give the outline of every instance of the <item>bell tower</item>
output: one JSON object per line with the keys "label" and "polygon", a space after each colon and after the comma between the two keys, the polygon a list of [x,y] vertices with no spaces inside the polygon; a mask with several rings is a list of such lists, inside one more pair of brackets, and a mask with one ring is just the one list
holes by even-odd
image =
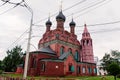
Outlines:
{"label": "bell tower", "polygon": [[82,46],[82,62],[87,62],[94,63],[93,49],[92,40],[89,32],[88,31],[86,24],[84,26],[84,30],[82,34],[81,44]]}

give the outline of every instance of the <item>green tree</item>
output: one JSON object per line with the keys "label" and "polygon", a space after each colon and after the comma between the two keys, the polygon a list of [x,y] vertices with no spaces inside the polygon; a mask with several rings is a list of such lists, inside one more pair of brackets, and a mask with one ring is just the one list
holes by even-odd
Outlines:
{"label": "green tree", "polygon": [[2,68],[1,65],[2,65],[2,61],[0,59],[0,70]]}
{"label": "green tree", "polygon": [[0,61],[0,74],[2,74],[3,70],[3,65],[1,59]]}
{"label": "green tree", "polygon": [[102,65],[103,70],[107,70],[108,66],[111,62],[112,58],[111,60],[110,54],[105,53],[105,55],[104,55],[102,60],[100,61],[102,61],[101,65]]}
{"label": "green tree", "polygon": [[116,80],[116,77],[119,73],[120,75],[120,66],[116,63],[115,62],[111,63],[108,67],[108,70],[107,70],[109,74],[113,75],[114,76],[114,80]]}
{"label": "green tree", "polygon": [[8,50],[7,52],[7,56],[3,59],[4,69],[4,71],[8,72],[12,72],[16,71],[17,65],[22,64],[23,64],[23,56],[24,52],[23,54],[21,46],[15,46],[12,50]]}
{"label": "green tree", "polygon": [[113,62],[116,62],[119,66],[120,61],[119,63],[120,56],[120,52],[116,50],[111,50],[111,52],[109,53],[105,53],[105,54],[101,60],[103,62],[101,64],[103,69],[106,70],[108,70],[108,66]]}
{"label": "green tree", "polygon": [[3,63],[0,59],[0,70],[3,70]]}

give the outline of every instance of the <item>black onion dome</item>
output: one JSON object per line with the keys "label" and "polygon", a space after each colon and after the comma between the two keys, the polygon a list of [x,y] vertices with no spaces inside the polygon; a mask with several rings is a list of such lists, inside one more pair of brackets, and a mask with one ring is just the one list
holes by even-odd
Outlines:
{"label": "black onion dome", "polygon": [[63,14],[61,10],[57,16],[56,15],[56,20],[60,19],[64,21],[66,20],[66,18]]}
{"label": "black onion dome", "polygon": [[52,25],[52,23],[49,18],[48,21],[47,20],[46,25]]}
{"label": "black onion dome", "polygon": [[72,18],[72,21],[68,24],[71,26],[75,26],[76,24],[73,20]]}

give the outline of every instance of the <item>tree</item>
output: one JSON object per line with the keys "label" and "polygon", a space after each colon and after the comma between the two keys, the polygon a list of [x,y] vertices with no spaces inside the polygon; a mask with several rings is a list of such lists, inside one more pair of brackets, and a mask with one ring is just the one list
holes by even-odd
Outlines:
{"label": "tree", "polygon": [[101,65],[102,65],[103,70],[107,70],[108,66],[111,62],[112,58],[111,60],[110,54],[105,53],[105,54],[102,60],[100,61],[102,61]]}
{"label": "tree", "polygon": [[0,68],[1,70],[2,61],[0,59]]}
{"label": "tree", "polygon": [[108,67],[108,70],[107,70],[109,74],[113,75],[114,76],[114,80],[116,80],[116,77],[119,73],[120,75],[120,66],[116,63],[115,62],[111,63]]}
{"label": "tree", "polygon": [[111,50],[111,52],[109,53],[105,53],[105,54],[101,60],[102,61],[101,65],[102,65],[103,70],[107,70],[108,72],[108,67],[112,62],[116,62],[119,66],[120,61],[119,63],[120,56],[120,52],[116,50]]}
{"label": "tree", "polygon": [[0,70],[3,70],[3,63],[0,59]]}
{"label": "tree", "polygon": [[7,52],[7,56],[3,59],[4,69],[4,71],[8,72],[12,72],[16,71],[17,65],[22,64],[23,64],[23,54],[21,46],[15,46],[12,50],[8,50]]}

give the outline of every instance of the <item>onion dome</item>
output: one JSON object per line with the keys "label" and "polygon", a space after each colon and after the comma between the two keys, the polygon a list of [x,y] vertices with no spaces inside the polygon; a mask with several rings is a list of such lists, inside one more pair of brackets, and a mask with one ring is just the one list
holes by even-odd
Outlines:
{"label": "onion dome", "polygon": [[75,26],[76,24],[73,20],[72,18],[72,20],[69,24],[69,26]]}
{"label": "onion dome", "polygon": [[56,20],[60,19],[61,20],[65,21],[66,19],[66,18],[63,14],[61,10],[57,16],[56,15]]}
{"label": "onion dome", "polygon": [[52,22],[50,21],[50,17],[46,23],[46,25],[52,25]]}

